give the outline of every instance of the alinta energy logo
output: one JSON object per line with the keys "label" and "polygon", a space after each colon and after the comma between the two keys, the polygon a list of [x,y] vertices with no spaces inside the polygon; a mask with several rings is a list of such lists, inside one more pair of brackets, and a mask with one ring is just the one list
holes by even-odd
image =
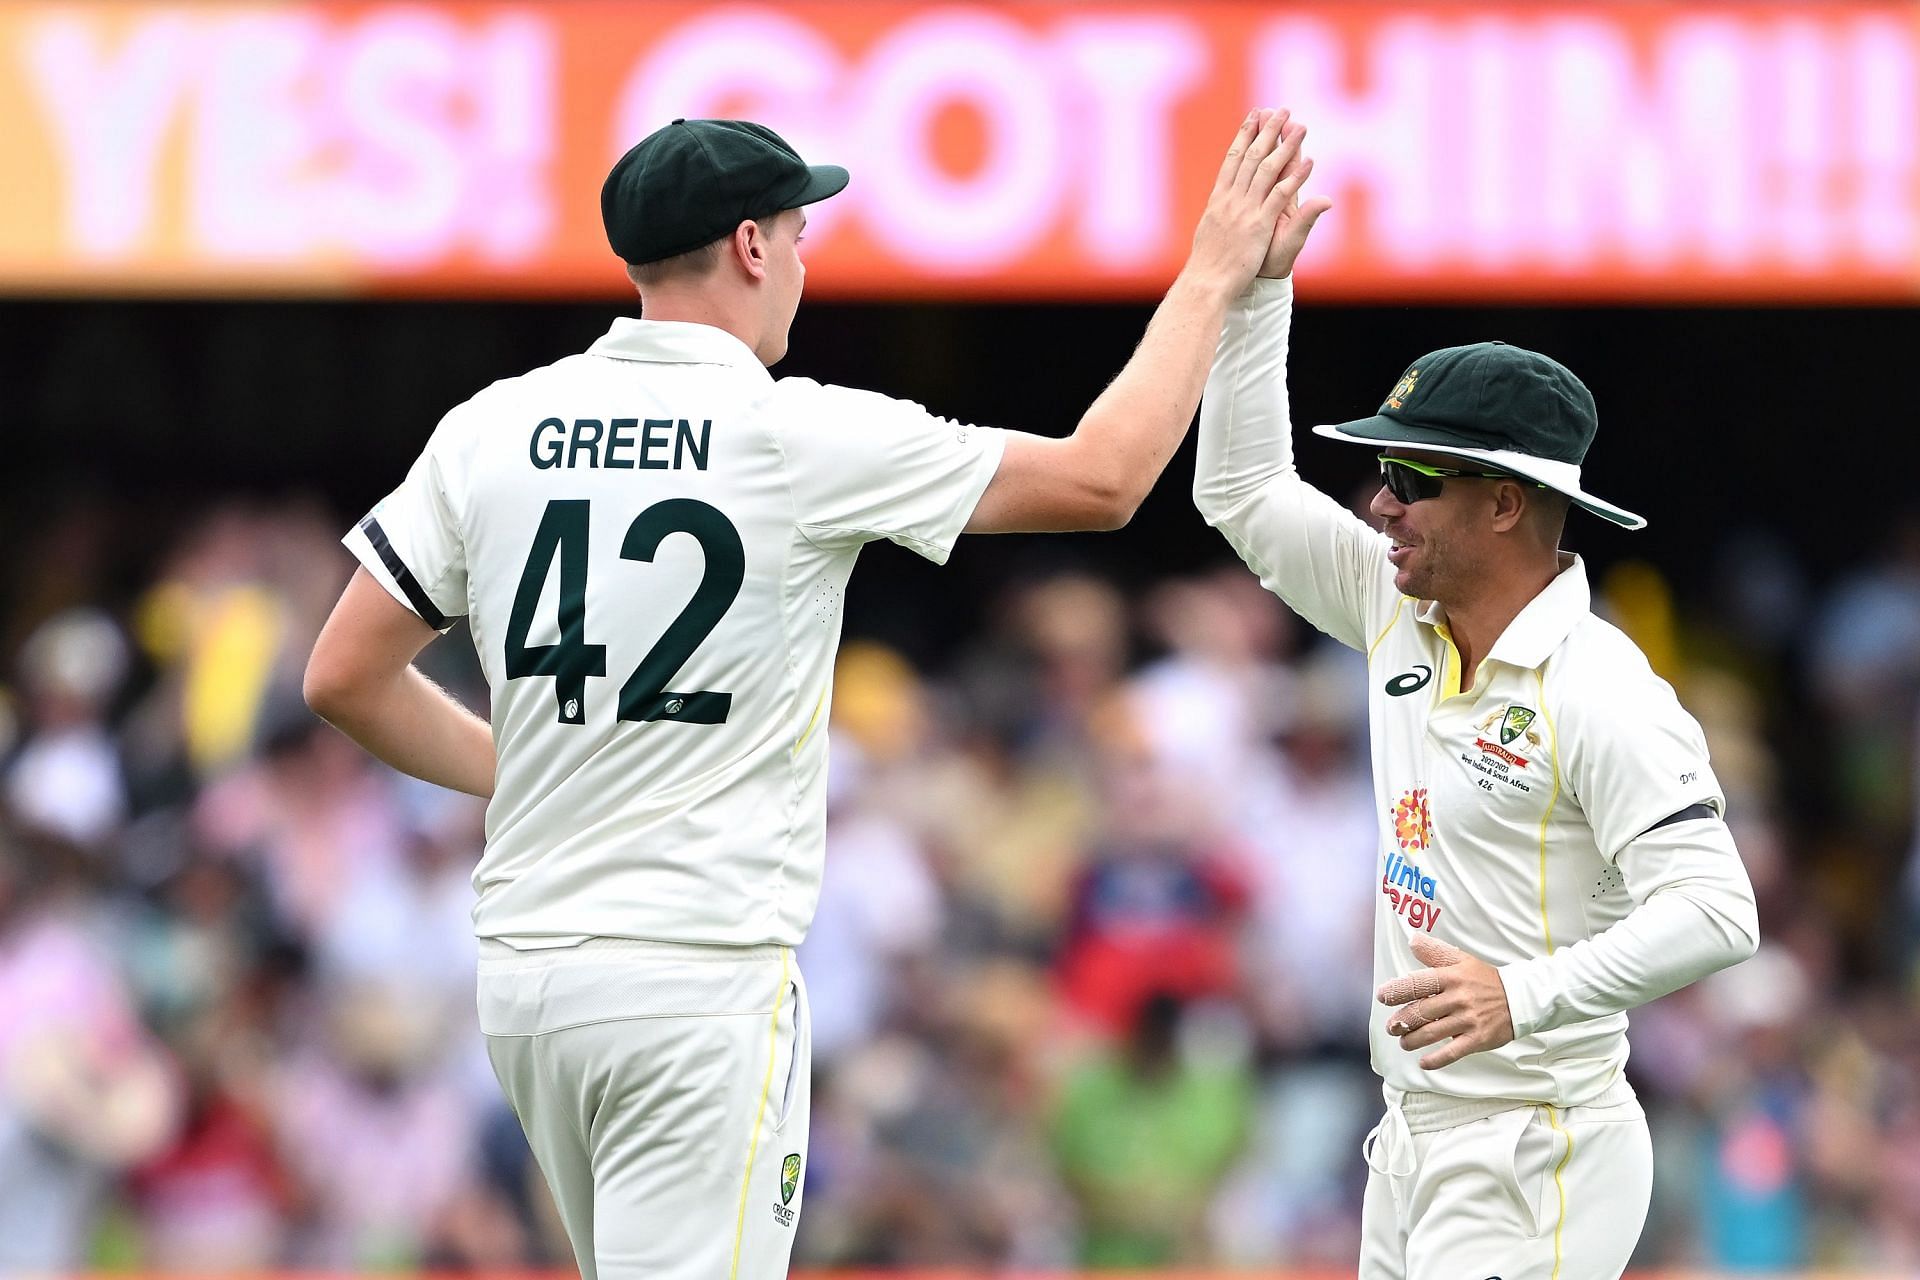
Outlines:
{"label": "alinta energy logo", "polygon": [[1395,806],[1392,816],[1394,833],[1399,849],[1389,855],[1382,875],[1381,892],[1388,900],[1394,913],[1403,917],[1412,928],[1430,933],[1442,910],[1436,903],[1438,882],[1408,856],[1432,849],[1433,838],[1427,789],[1419,788],[1405,792]]}
{"label": "alinta energy logo", "polygon": [[1396,841],[1403,851],[1419,851],[1430,847],[1432,842],[1431,816],[1427,788],[1417,788],[1404,793],[1396,804],[1392,815]]}

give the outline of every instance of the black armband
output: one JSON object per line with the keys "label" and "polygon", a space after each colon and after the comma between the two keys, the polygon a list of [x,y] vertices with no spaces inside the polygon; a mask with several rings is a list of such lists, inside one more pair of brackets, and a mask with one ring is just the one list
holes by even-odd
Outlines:
{"label": "black armband", "polygon": [[1697,819],[1716,819],[1719,815],[1711,805],[1704,803],[1697,803],[1672,814],[1654,824],[1641,834],[1644,835],[1663,827],[1677,823]]}

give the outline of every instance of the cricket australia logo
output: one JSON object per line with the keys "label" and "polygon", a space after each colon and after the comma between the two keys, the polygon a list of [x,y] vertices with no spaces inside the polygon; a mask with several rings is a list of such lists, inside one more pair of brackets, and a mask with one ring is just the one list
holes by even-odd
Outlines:
{"label": "cricket australia logo", "polygon": [[1417,368],[1410,368],[1393,389],[1385,403],[1385,407],[1401,410],[1405,399],[1411,395],[1416,387],[1420,372]]}
{"label": "cricket australia logo", "polygon": [[781,1167],[780,1203],[772,1206],[775,1218],[781,1225],[791,1227],[798,1213],[789,1207],[798,1190],[803,1157],[798,1153],[790,1153],[784,1158]]}
{"label": "cricket australia logo", "polygon": [[1484,777],[1478,784],[1483,791],[1496,791],[1495,783],[1503,783],[1517,792],[1530,792],[1532,788],[1524,779],[1543,745],[1543,738],[1532,728],[1537,714],[1535,710],[1518,704],[1513,704],[1488,715],[1478,723],[1472,752],[1463,751],[1459,759]]}

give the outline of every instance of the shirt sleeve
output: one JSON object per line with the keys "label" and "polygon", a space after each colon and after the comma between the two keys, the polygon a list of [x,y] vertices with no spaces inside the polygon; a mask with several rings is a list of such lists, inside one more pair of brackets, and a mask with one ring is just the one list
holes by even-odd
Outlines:
{"label": "shirt sleeve", "polygon": [[1629,843],[1669,817],[1703,803],[1723,818],[1725,798],[1710,765],[1705,737],[1696,720],[1682,707],[1670,685],[1654,674],[1636,652],[1631,663],[1560,708],[1556,739],[1565,747],[1565,778],[1590,827],[1601,856],[1612,863]]}
{"label": "shirt sleeve", "polygon": [[1600,934],[1542,956],[1503,966],[1500,972],[1516,1037],[1626,1011],[1752,956],[1758,944],[1758,918],[1752,886],[1725,823],[1716,817],[1687,819],[1661,826],[1631,840],[1616,860],[1635,907],[1621,921]]}
{"label": "shirt sleeve", "polygon": [[777,432],[785,456],[800,528],[815,545],[839,550],[884,537],[938,564],[944,563],[1000,464],[1006,433],[935,416],[920,405],[872,393],[792,378],[778,382]]}
{"label": "shirt sleeve", "polygon": [[1378,531],[1301,478],[1294,463],[1286,379],[1292,296],[1291,280],[1257,279],[1230,310],[1200,407],[1194,499],[1206,522],[1219,530],[1266,587],[1319,629],[1347,646],[1365,651],[1401,603],[1386,559],[1387,541]]}
{"label": "shirt sleeve", "polygon": [[442,422],[400,485],[377,504],[342,540],[371,575],[396,599],[436,629],[444,630],[467,612],[468,577],[464,542],[455,498],[450,453],[451,418]]}

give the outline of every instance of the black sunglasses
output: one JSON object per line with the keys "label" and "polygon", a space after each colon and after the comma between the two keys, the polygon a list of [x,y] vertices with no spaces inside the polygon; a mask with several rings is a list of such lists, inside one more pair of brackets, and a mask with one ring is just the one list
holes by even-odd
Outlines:
{"label": "black sunglasses", "polygon": [[1398,502],[1408,504],[1439,497],[1446,478],[1485,478],[1510,480],[1531,483],[1524,478],[1508,472],[1488,471],[1472,471],[1437,467],[1411,459],[1383,454],[1378,457],[1383,484]]}

